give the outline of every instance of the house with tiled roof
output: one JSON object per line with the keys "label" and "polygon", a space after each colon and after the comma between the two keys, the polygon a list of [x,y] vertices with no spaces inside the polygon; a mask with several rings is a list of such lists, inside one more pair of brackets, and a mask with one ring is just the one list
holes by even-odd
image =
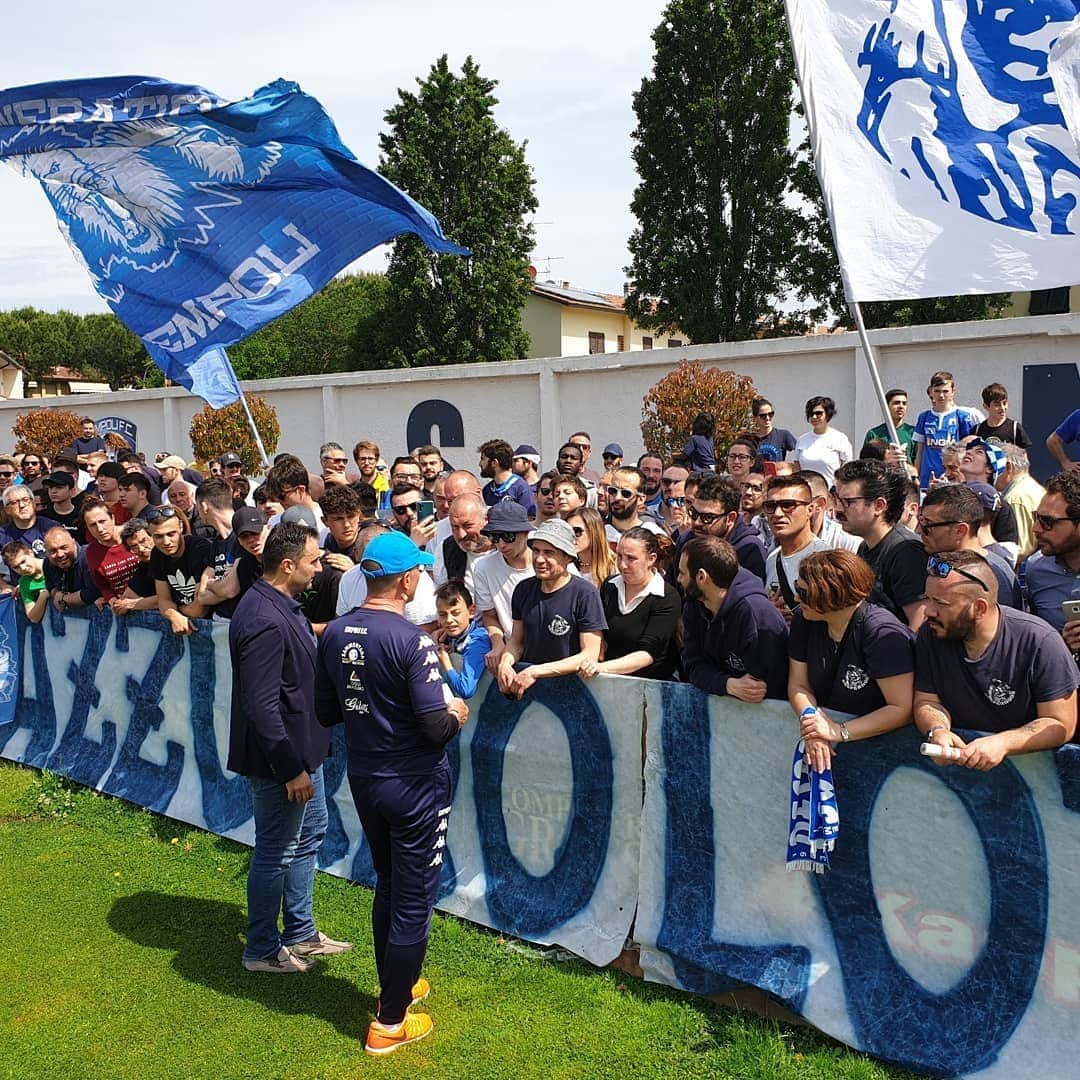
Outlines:
{"label": "house with tiled roof", "polygon": [[622,296],[578,288],[565,281],[539,281],[534,279],[522,316],[522,323],[531,338],[530,357],[570,356],[661,348],[677,348],[689,343],[685,335],[669,335],[643,329],[631,320],[625,311]]}

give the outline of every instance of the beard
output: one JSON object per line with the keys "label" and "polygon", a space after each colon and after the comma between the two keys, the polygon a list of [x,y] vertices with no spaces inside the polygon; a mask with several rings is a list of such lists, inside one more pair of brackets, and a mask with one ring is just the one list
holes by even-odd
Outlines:
{"label": "beard", "polygon": [[688,599],[700,602],[703,598],[703,592],[692,577],[688,583],[685,590],[685,594]]}
{"label": "beard", "polygon": [[965,611],[956,614],[948,627],[936,620],[932,619],[927,620],[937,635],[944,640],[963,642],[969,638],[975,626],[975,619],[970,607]]}

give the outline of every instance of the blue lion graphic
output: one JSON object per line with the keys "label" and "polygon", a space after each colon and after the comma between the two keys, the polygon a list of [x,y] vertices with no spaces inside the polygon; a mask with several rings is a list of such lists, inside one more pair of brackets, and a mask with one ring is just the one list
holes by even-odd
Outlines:
{"label": "blue lion graphic", "polygon": [[[12,159],[17,170],[40,181],[56,213],[67,240],[94,279],[98,292],[115,303],[123,298],[123,285],[109,278],[116,262],[150,274],[172,264],[181,244],[205,244],[214,222],[207,211],[241,203],[238,189],[262,180],[279,161],[281,148],[276,142],[248,148],[206,124],[178,126],[166,121],[107,124],[96,129],[89,141],[76,138],[60,125],[29,125],[7,147],[14,150],[22,138],[34,148]],[[198,192],[193,213],[185,217],[183,206],[188,190]]]}
{"label": "blue lion graphic", "polygon": [[[945,202],[954,200],[967,212],[1002,225],[1032,233],[1070,235],[1080,229],[1080,215],[1074,215],[1080,193],[1080,163],[1054,94],[1046,63],[1052,45],[1080,10],[1079,0],[892,0],[889,17],[869,28],[857,64],[867,72],[857,127],[878,152],[910,180],[913,171],[895,159],[908,157]],[[909,109],[920,114],[914,123],[922,134],[909,135],[914,125],[903,113]],[[933,131],[925,130],[926,103],[933,114]],[[932,29],[921,13],[933,10]]]}

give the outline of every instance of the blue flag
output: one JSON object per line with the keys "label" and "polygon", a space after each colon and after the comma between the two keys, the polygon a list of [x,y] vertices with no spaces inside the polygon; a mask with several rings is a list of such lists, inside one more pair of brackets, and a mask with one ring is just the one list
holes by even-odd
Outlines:
{"label": "blue flag", "polygon": [[340,270],[368,250],[410,231],[437,253],[470,254],[446,239],[437,220],[398,188],[354,159],[321,105],[291,82],[277,80],[243,101],[229,102],[203,89],[152,78],[128,76],[28,86],[0,91],[0,155],[23,174],[38,178],[56,213],[60,229],[91,275],[95,288],[120,319],[142,338],[151,357],[167,376],[219,407],[239,398],[240,389],[223,347],[239,341],[319,290]]}

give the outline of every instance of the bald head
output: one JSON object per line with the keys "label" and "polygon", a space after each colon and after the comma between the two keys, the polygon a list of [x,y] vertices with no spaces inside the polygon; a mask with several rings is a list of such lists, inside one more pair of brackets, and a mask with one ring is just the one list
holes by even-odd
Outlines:
{"label": "bald head", "polygon": [[468,494],[473,494],[479,497],[481,490],[479,479],[472,473],[466,470],[454,470],[445,479],[443,495],[451,503],[459,497]]}
{"label": "bald head", "polygon": [[492,543],[482,532],[486,525],[488,508],[478,494],[463,494],[454,499],[450,505],[449,516],[453,538],[461,549],[469,553],[478,554],[492,549]]}

